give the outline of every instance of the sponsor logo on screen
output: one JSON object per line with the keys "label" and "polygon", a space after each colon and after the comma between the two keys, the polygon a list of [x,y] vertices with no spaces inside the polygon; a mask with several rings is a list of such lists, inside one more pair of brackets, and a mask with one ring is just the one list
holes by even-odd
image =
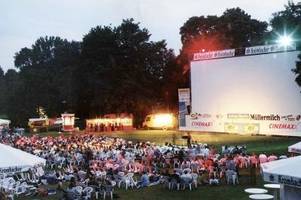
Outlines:
{"label": "sponsor logo on screen", "polygon": [[244,133],[255,134],[259,133],[260,128],[260,124],[256,123],[232,123],[226,122],[224,125],[224,131],[227,132]]}
{"label": "sponsor logo on screen", "polygon": [[190,116],[191,119],[194,120],[201,118],[211,118],[212,116],[213,115],[209,114],[204,113],[206,114],[195,113],[191,113]]}
{"label": "sponsor logo on screen", "polygon": [[195,61],[199,60],[203,60],[219,58],[234,57],[235,55],[235,49],[226,49],[228,50],[213,51],[202,53],[195,53],[193,57],[194,62]]}
{"label": "sponsor logo on screen", "polygon": [[194,127],[209,127],[213,126],[213,122],[206,122],[198,121],[194,121],[190,124]]}
{"label": "sponsor logo on screen", "polygon": [[250,118],[253,120],[257,120],[268,121],[280,121],[280,116],[278,115],[273,115],[275,114],[268,115],[254,114],[250,114]]}
{"label": "sponsor logo on screen", "polygon": [[249,114],[241,113],[229,113],[228,115],[227,113],[227,118],[230,119],[249,119],[250,117],[250,115]]}
{"label": "sponsor logo on screen", "polygon": [[290,121],[300,121],[301,116],[299,115],[294,116],[292,115],[287,115],[285,116],[281,116],[281,120]]}
{"label": "sponsor logo on screen", "polygon": [[295,124],[280,123],[278,124],[271,123],[270,125],[269,123],[269,128],[272,129],[284,129],[288,130],[286,129],[292,130],[297,129],[297,125]]}
{"label": "sponsor logo on screen", "polygon": [[277,52],[285,51],[289,51],[296,50],[296,45],[286,46],[281,45],[277,44],[273,45],[269,45],[257,46],[245,48],[245,55],[252,55],[261,54]]}

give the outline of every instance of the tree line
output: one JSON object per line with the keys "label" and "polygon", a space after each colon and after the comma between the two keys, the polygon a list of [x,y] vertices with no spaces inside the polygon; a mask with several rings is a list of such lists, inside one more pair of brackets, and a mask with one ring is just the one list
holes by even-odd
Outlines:
{"label": "tree line", "polygon": [[[279,35],[286,33],[292,33],[294,38],[300,38],[301,34],[301,4],[288,3],[282,11],[274,13],[269,23],[255,19],[240,8],[227,9],[221,16],[194,16],[188,19],[180,29],[182,47],[177,57],[173,50],[168,48],[165,40],[157,41],[150,41],[151,33],[132,19],[123,20],[119,26],[97,26],[93,28],[83,37],[82,41],[69,41],[60,37],[50,36],[40,37],[29,47],[25,47],[15,54],[15,69],[9,69],[5,74],[0,67],[0,111],[1,117],[9,118],[14,126],[26,126],[28,119],[38,115],[37,109],[42,107],[49,116],[59,116],[64,112],[72,112],[82,120],[108,113],[120,113],[124,112],[133,113],[135,117],[135,125],[139,125],[146,114],[155,111],[164,110],[177,111],[177,89],[189,86],[189,61],[194,52],[217,50],[229,48],[240,48],[250,46],[274,43]],[[301,86],[301,62],[299,61],[291,72],[296,74],[296,82]]]}

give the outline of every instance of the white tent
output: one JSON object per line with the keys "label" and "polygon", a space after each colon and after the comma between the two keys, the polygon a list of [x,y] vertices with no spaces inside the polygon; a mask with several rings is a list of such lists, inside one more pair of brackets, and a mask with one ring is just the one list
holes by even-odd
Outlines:
{"label": "white tent", "polygon": [[46,160],[37,156],[31,154],[12,147],[7,145],[1,144],[0,142],[0,173],[12,173],[26,171],[33,167],[46,164]]}
{"label": "white tent", "polygon": [[295,144],[288,147],[288,152],[297,153],[301,154],[301,142],[299,142]]}
{"label": "white tent", "polygon": [[301,156],[295,156],[297,157],[293,157],[261,164],[261,168],[264,181],[281,184],[281,188],[280,192],[281,200],[291,200],[300,199],[301,195]]}
{"label": "white tent", "polygon": [[0,119],[0,126],[1,128],[5,127],[9,127],[9,125],[11,121],[6,119]]}

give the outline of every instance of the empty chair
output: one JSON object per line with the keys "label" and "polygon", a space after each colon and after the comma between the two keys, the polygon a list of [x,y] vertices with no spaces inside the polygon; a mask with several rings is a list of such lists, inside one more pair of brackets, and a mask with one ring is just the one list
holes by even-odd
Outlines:
{"label": "empty chair", "polygon": [[180,184],[177,179],[173,178],[172,177],[168,184],[168,187],[170,190],[173,189],[173,188],[175,185],[178,191],[180,188]]}
{"label": "empty chair", "polygon": [[113,187],[110,185],[106,185],[104,189],[103,198],[104,200],[108,194],[109,196],[110,194],[111,199],[113,199]]}
{"label": "empty chair", "polygon": [[194,173],[190,174],[192,175],[192,183],[194,184],[195,188],[197,188],[198,180],[198,174]]}
{"label": "empty chair", "polygon": [[183,191],[186,187],[187,185],[191,191],[192,189],[192,187],[193,179],[188,177],[181,177],[181,184],[183,188]]}
{"label": "empty chair", "polygon": [[88,187],[84,188],[82,192],[84,200],[85,199],[91,199],[92,194],[93,190],[93,188],[91,187]]}

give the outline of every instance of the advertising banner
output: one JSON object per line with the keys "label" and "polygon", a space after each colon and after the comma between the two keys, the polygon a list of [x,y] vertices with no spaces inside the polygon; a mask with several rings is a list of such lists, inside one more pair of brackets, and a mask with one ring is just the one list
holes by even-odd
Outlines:
{"label": "advertising banner", "polygon": [[179,108],[179,126],[181,127],[185,127],[186,125],[186,120],[185,116],[189,114],[190,110],[189,111],[190,107],[190,89],[188,88],[181,88],[183,89],[178,89]]}

